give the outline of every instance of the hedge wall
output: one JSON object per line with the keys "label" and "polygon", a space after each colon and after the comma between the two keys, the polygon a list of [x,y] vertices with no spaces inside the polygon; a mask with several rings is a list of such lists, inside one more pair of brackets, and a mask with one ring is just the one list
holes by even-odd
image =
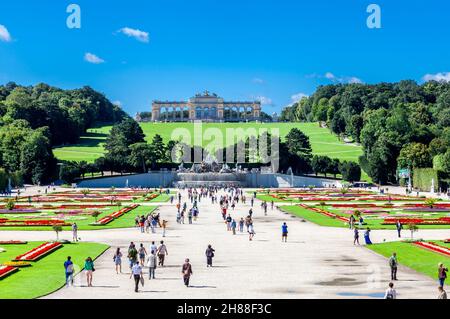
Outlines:
{"label": "hedge wall", "polygon": [[429,192],[432,184],[432,180],[434,179],[434,191],[438,191],[440,188],[445,189],[447,188],[446,177],[441,171],[436,170],[432,168],[416,168],[413,172],[413,187],[422,190],[420,191],[425,191]]}

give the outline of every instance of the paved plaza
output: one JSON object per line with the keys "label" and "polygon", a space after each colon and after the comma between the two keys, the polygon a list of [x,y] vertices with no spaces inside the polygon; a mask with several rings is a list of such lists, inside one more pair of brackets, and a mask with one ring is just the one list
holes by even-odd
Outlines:
{"label": "paved plaza", "polygon": [[[168,249],[165,267],[156,269],[156,280],[147,280],[148,269],[145,269],[145,284],[138,293],[134,293],[134,285],[126,259],[126,252],[131,241],[137,244],[144,243],[148,251],[152,240],[158,243],[162,238],[161,228],[154,234],[141,233],[135,228],[88,231],[80,231],[79,235],[82,241],[105,243],[112,246],[95,261],[93,287],[87,288],[84,272],[76,276],[75,287],[63,288],[44,298],[271,298],[382,298],[389,280],[390,272],[387,259],[361,246],[353,246],[353,231],[343,228],[321,227],[278,210],[268,208],[267,217],[263,213],[260,200],[255,200],[253,211],[255,238],[250,242],[246,232],[233,235],[228,231],[220,213],[219,204],[211,204],[210,198],[203,198],[198,204],[200,212],[199,219],[192,224],[176,224],[176,204],[162,203],[158,209],[162,218],[170,221],[165,239]],[[438,284],[432,279],[400,265],[396,287],[399,298],[435,298]],[[33,241],[54,239],[54,232],[16,232],[0,232],[0,240],[17,239]],[[190,288],[186,288],[182,283],[181,268],[185,258],[190,258],[193,269]],[[373,243],[398,240],[395,231],[389,230],[372,231]],[[443,239],[448,237],[448,230],[421,230],[415,236],[430,239]],[[113,258],[116,247],[120,247],[124,253],[123,264],[123,274],[115,274]],[[246,204],[238,203],[234,211],[229,209],[231,216],[237,220],[246,216],[251,206],[248,199]],[[206,268],[205,249],[209,243],[216,250],[213,268]],[[288,243],[281,243],[281,226],[284,221],[289,225]],[[59,238],[71,240],[71,232],[62,232]],[[187,200],[187,191],[182,191],[182,202]],[[61,260],[61,277],[64,275],[63,260]]]}

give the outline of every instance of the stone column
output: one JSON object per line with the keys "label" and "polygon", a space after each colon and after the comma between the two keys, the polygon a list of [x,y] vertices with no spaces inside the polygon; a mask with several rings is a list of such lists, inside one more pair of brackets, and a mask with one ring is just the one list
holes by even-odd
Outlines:
{"label": "stone column", "polygon": [[158,121],[160,117],[160,106],[156,104],[153,104],[152,107],[152,121]]}

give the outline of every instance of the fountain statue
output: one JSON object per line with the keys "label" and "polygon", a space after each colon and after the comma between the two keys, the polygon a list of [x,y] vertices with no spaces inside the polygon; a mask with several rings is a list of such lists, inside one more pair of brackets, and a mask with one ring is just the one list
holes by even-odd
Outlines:
{"label": "fountain statue", "polygon": [[432,178],[431,185],[430,193],[434,194],[435,192],[435,183],[434,178]]}

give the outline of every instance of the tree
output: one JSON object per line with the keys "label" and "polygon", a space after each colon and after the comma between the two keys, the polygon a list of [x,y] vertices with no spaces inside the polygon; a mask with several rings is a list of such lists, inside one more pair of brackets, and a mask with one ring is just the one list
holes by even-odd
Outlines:
{"label": "tree", "polygon": [[82,189],[81,192],[85,198],[90,192],[90,190],[88,189]]}
{"label": "tree", "polygon": [[418,226],[414,223],[409,223],[408,226],[408,230],[410,231],[411,235],[411,240],[413,240],[413,236],[414,232],[417,232],[418,230]]}
{"label": "tree", "polygon": [[5,170],[6,169],[0,168],[0,191],[5,191],[7,189],[8,185],[8,176]]}
{"label": "tree", "polygon": [[91,214],[92,218],[93,217],[95,221],[95,223],[97,223],[97,219],[100,214],[101,216],[101,212],[99,211],[93,211]]}
{"label": "tree", "polygon": [[62,227],[59,225],[55,225],[51,227],[53,228],[52,229],[55,231],[56,235],[56,241],[59,241],[59,234],[62,230]]}
{"label": "tree", "polygon": [[360,166],[356,163],[352,161],[346,162],[346,167],[344,171],[343,173],[342,171],[342,176],[344,180],[351,182],[359,181],[361,177],[361,170]]}
{"label": "tree", "polygon": [[430,208],[433,208],[435,204],[438,201],[434,198],[427,198],[424,203],[424,204]]}
{"label": "tree", "polygon": [[328,166],[328,170],[327,168],[328,173],[333,174],[334,178],[336,178],[336,175],[340,173],[339,167],[340,163],[339,159],[332,159]]}
{"label": "tree", "polygon": [[13,199],[8,199],[5,206],[7,207],[5,208],[11,211],[14,210],[15,206],[15,203]]}
{"label": "tree", "polygon": [[131,166],[135,167],[136,168],[141,168],[143,173],[147,173],[147,162],[151,161],[153,158],[153,150],[154,150],[152,146],[144,142],[144,143],[140,142],[142,143],[137,143],[130,145],[130,149],[131,151],[128,159]]}
{"label": "tree", "polygon": [[286,144],[288,148],[289,152],[303,158],[308,159],[312,159],[312,149],[310,144],[309,137],[297,128],[293,128],[285,137]]}
{"label": "tree", "polygon": [[422,168],[431,167],[432,163],[432,159],[429,151],[427,146],[423,144],[419,143],[411,143],[404,146],[401,150],[397,160],[399,168]]}

